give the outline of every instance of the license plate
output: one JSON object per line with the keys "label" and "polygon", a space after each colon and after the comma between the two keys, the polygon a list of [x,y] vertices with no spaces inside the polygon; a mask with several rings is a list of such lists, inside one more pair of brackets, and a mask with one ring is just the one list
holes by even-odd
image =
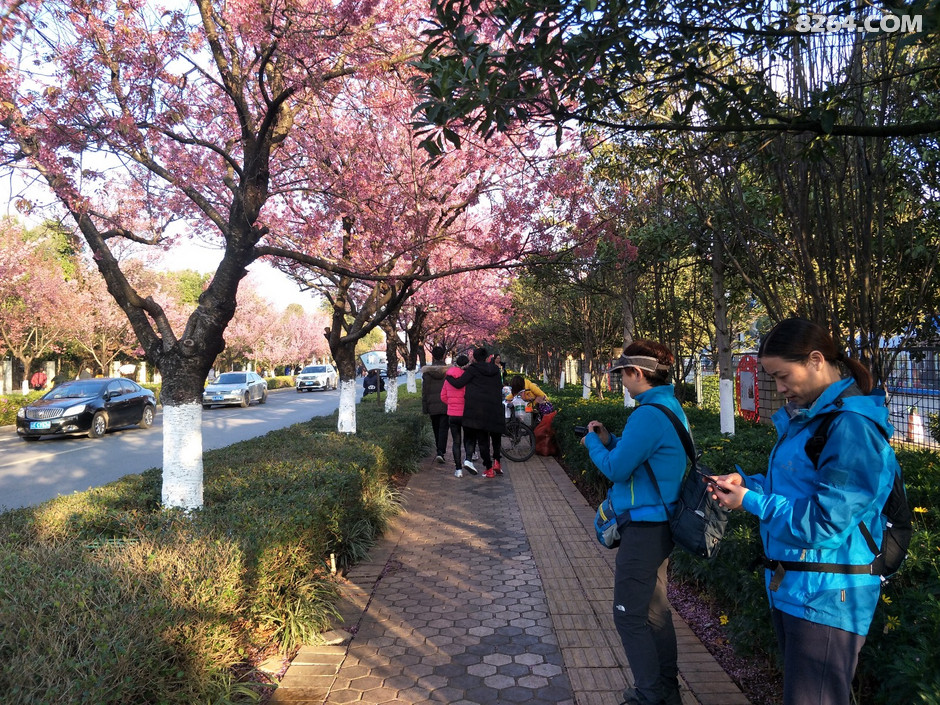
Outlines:
{"label": "license plate", "polygon": [[215,396],[213,398],[214,401],[221,401],[225,398],[223,396],[219,395]]}
{"label": "license plate", "polygon": [[39,421],[35,422],[30,422],[30,430],[43,430],[51,428],[51,421]]}

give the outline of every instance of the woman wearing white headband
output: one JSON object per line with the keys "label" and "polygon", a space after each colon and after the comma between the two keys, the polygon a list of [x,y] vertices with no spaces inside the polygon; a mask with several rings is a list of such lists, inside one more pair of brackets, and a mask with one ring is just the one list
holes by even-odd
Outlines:
{"label": "woman wearing white headband", "polygon": [[[609,371],[619,371],[625,388],[640,404],[632,412],[620,438],[613,435],[599,421],[590,421],[584,442],[592,461],[613,484],[609,496],[620,525],[621,541],[616,558],[613,615],[634,679],[634,686],[624,693],[624,705],[680,705],[676,638],[666,591],[668,558],[674,546],[668,523],[667,510],[675,507],[687,463],[685,450],[672,423],[665,413],[649,404],[665,406],[689,427],[668,375],[675,358],[667,346],[652,341],[636,340],[627,347]],[[648,464],[656,478],[660,491],[654,486],[646,469]]]}

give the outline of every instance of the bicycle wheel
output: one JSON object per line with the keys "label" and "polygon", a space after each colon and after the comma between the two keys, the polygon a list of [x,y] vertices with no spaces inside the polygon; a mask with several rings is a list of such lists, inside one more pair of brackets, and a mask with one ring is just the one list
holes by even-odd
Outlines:
{"label": "bicycle wheel", "polygon": [[511,420],[506,423],[506,429],[501,439],[501,451],[503,456],[514,462],[524,462],[533,456],[535,452],[535,435],[532,429],[528,426],[515,420]]}

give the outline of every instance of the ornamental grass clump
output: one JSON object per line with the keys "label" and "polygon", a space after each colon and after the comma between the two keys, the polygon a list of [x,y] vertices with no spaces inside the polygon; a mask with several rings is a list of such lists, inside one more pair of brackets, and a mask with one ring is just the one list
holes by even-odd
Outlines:
{"label": "ornamental grass clump", "polygon": [[61,497],[39,506],[0,513],[0,691],[4,705],[51,703],[153,703],[187,705],[198,702],[229,703],[257,701],[271,681],[253,668],[253,654],[294,651],[301,643],[316,643],[319,633],[334,626],[337,591],[331,565],[346,566],[363,558],[399,508],[394,476],[414,471],[426,448],[421,423],[420,400],[404,394],[398,412],[370,418],[368,435],[335,434],[336,416],[323,417],[204,455],[205,508],[190,514],[159,509],[160,473],[156,469],[86,492]]}

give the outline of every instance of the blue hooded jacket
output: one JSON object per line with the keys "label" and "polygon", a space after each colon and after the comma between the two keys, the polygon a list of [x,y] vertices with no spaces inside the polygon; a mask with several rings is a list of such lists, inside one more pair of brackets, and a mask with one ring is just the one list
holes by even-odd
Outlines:
{"label": "blue hooded jacket", "polygon": [[[876,545],[881,545],[885,521],[880,513],[891,490],[898,463],[888,440],[893,432],[882,392],[840,397],[855,381],[849,377],[830,385],[809,408],[784,407],[772,416],[779,435],[765,475],[746,476],[742,508],[758,517],[765,554],[769,559],[867,565],[874,557],[858,526],[864,521]],[[775,592],[770,589],[771,571],[766,571],[765,581],[771,608],[813,622],[866,636],[880,595],[880,577],[876,575],[802,571],[787,571]],[[821,421],[821,415],[837,411],[816,469],[804,449]]]}
{"label": "blue hooded jacket", "polygon": [[[637,406],[629,416],[621,438],[611,434],[611,439],[605,448],[596,433],[586,434],[585,445],[593,463],[613,484],[609,494],[615,513],[619,515],[629,511],[632,521],[666,521],[675,507],[688,462],[688,457],[672,423],[662,411],[645,405],[653,403],[665,406],[674,412],[688,429],[688,423],[671,385],[658,385],[636,396]],[[643,463],[648,459],[662,494],[662,500],[650,480]]]}

